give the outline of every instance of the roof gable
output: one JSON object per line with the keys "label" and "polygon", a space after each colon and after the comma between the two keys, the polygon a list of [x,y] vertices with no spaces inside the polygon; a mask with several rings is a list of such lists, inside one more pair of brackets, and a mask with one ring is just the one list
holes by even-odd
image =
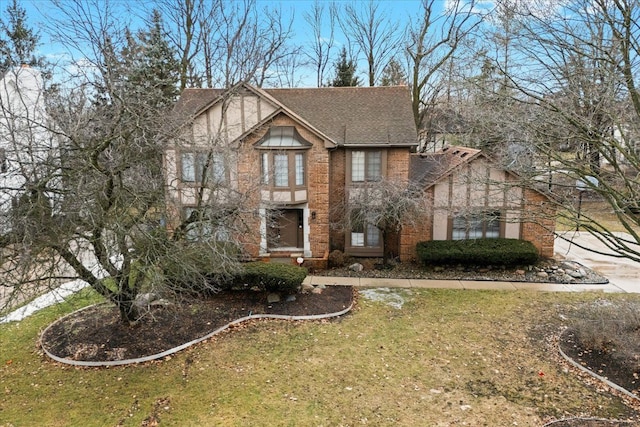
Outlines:
{"label": "roof gable", "polygon": [[327,135],[339,145],[350,146],[417,146],[417,135],[411,105],[410,93],[407,86],[387,86],[385,87],[336,87],[292,89],[268,89],[264,90]]}
{"label": "roof gable", "polygon": [[449,175],[456,169],[462,165],[470,163],[474,159],[481,155],[481,150],[465,147],[454,146],[452,147],[445,147],[438,151],[431,153],[421,153],[412,155],[410,161],[410,177],[411,181],[427,188],[430,187],[444,177]]}
{"label": "roof gable", "polygon": [[[249,90],[277,107],[270,117],[263,117],[262,123],[281,111],[323,138],[331,146],[335,145],[354,146],[416,146],[418,142],[411,106],[410,92],[406,86],[284,89],[260,89],[247,84],[241,84],[229,90],[237,92],[241,89]],[[221,101],[228,92],[220,89],[186,89],[182,94],[174,110],[176,117],[183,122],[193,119],[213,105]]]}

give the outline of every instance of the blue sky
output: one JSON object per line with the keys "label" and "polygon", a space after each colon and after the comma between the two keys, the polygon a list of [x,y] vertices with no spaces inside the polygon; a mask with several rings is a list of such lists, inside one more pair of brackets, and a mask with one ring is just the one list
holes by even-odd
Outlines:
{"label": "blue sky", "polygon": [[[21,5],[27,10],[27,16],[32,27],[38,30],[41,36],[42,45],[39,49],[39,53],[56,62],[67,56],[63,47],[51,42],[46,31],[46,23],[55,18],[55,9],[50,0],[19,0]],[[305,45],[309,43],[311,35],[303,15],[310,10],[314,2],[310,0],[282,0],[278,1],[264,0],[257,0],[258,9],[268,6],[280,6],[285,18],[293,14],[294,18],[293,30],[295,34],[293,42],[299,45]],[[379,4],[379,11],[384,11],[386,17],[397,25],[400,32],[405,29],[410,19],[419,19],[421,12],[421,0],[381,0],[375,2]],[[143,13],[150,13],[153,7],[153,0],[111,0],[111,4],[124,10],[133,7]],[[336,56],[340,48],[347,41],[337,25],[333,52]],[[354,1],[334,1],[339,7],[346,4],[361,5],[366,5],[367,1],[358,0]],[[135,14],[126,13],[125,17],[131,20],[133,26],[142,22]],[[437,0],[435,5],[442,10],[446,7],[447,0]],[[0,0],[0,10],[3,14],[8,0]],[[364,72],[365,67],[361,62],[358,68],[360,72]],[[324,2],[328,7],[329,1]]]}

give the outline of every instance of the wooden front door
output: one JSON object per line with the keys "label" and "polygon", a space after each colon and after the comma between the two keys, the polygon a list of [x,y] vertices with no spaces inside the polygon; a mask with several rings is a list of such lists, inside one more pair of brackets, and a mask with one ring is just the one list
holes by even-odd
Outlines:
{"label": "wooden front door", "polygon": [[268,243],[269,248],[303,248],[303,217],[301,209],[286,209],[284,210],[274,211],[271,216],[269,228]]}

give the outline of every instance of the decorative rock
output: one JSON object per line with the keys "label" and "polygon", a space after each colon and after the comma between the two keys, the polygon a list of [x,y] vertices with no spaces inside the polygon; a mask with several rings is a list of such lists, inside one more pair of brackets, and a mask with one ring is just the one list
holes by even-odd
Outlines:
{"label": "decorative rock", "polygon": [[289,295],[288,294],[285,300],[287,302],[292,302],[296,300],[296,296],[292,294]]}
{"label": "decorative rock", "polygon": [[546,278],[550,275],[546,272],[544,271],[539,271],[536,275],[539,277],[544,278]]}
{"label": "decorative rock", "polygon": [[477,270],[480,273],[486,273],[490,271],[490,269],[488,268],[481,268]]}
{"label": "decorative rock", "polygon": [[525,275],[525,270],[523,270],[519,269],[515,271],[515,274],[521,276]]}
{"label": "decorative rock", "polygon": [[281,301],[280,300],[280,295],[276,293],[269,293],[267,297],[267,301],[269,304],[273,303]]}
{"label": "decorative rock", "polygon": [[326,287],[326,285],[324,284],[318,284],[316,287],[320,289],[325,289]]}
{"label": "decorative rock", "polygon": [[440,266],[436,266],[433,268],[434,272],[441,272],[445,270],[444,267]]}
{"label": "decorative rock", "polygon": [[568,273],[568,275],[574,278],[578,279],[583,277],[584,276],[580,270],[575,270],[577,271],[572,271]]}
{"label": "decorative rock", "polygon": [[154,293],[143,293],[137,295],[135,301],[135,305],[139,307],[143,307],[148,306],[154,301],[158,299],[158,295]]}
{"label": "decorative rock", "polygon": [[323,291],[323,289],[318,287],[314,287],[311,291],[312,294],[321,294]]}
{"label": "decorative rock", "polygon": [[358,263],[351,264],[348,268],[350,271],[359,272],[363,271],[364,268],[362,264]]}
{"label": "decorative rock", "polygon": [[301,291],[304,292],[308,292],[312,290],[313,290],[314,286],[310,284],[306,283],[303,283],[301,287]]}
{"label": "decorative rock", "polygon": [[561,269],[562,268],[557,268],[556,273],[556,274],[560,275],[564,275],[565,274],[565,270]]}

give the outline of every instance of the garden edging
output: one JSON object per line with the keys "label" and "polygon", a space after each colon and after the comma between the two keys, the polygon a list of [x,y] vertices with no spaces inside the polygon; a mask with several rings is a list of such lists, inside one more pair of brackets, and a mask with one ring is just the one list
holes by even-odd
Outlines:
{"label": "garden edging", "polygon": [[[583,366],[564,353],[561,347],[560,342],[558,342],[558,350],[560,355],[572,366],[597,379],[613,389],[635,400],[640,401],[640,397],[606,378],[597,374],[591,370]],[[565,329],[561,334],[561,337],[567,330]]]}
{"label": "garden edging", "polygon": [[[43,344],[41,339],[40,346],[48,357],[57,362],[74,366],[89,367],[107,367],[141,363],[159,359],[174,354],[191,346],[206,340],[223,331],[235,325],[249,320],[260,319],[295,320],[295,321],[312,320],[319,320],[342,316],[352,310],[354,303],[353,301],[348,307],[338,312],[312,315],[302,315],[252,314],[239,318],[219,328],[204,336],[159,353],[139,358],[108,361],[86,361],[69,359],[57,356],[47,350]],[[53,326],[67,318],[80,312],[99,305],[95,304],[75,311],[57,320],[45,328],[41,335],[41,338]]]}

